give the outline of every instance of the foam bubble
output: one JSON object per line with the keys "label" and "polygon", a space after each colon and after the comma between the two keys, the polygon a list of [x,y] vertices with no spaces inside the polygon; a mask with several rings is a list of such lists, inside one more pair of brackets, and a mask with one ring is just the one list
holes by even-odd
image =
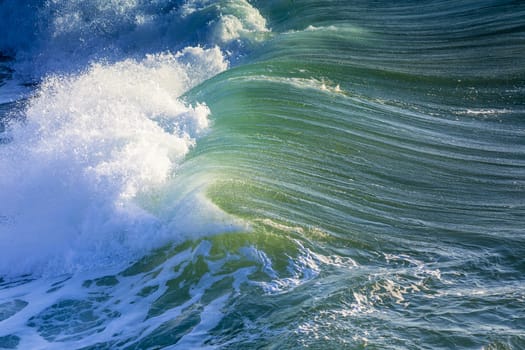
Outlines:
{"label": "foam bubble", "polygon": [[23,113],[25,122],[11,125],[9,131],[13,142],[0,146],[0,239],[2,243],[2,255],[0,259],[0,274],[38,273],[71,271],[91,265],[105,264],[131,253],[150,248],[158,243],[156,237],[164,235],[161,221],[137,201],[142,194],[157,190],[166,185],[187,153],[208,127],[209,108],[202,104],[190,105],[179,99],[180,95],[203,80],[227,68],[227,64],[219,49],[188,48],[176,54],[167,53],[151,55],[140,61],[128,59],[114,64],[94,63],[84,73],[67,76],[51,76],[45,79]]}

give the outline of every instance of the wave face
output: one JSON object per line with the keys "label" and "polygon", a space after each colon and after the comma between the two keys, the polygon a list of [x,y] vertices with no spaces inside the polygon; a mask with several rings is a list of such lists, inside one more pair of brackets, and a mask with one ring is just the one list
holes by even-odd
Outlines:
{"label": "wave face", "polygon": [[0,349],[245,349],[249,348],[378,349],[521,349],[525,347],[525,230],[525,3],[510,0],[450,1],[298,1],[194,0],[30,1],[0,0],[0,309]]}

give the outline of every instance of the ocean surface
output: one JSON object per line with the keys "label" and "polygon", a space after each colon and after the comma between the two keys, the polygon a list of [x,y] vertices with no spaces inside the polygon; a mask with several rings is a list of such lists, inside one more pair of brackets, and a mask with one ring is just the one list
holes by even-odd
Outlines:
{"label": "ocean surface", "polygon": [[32,1],[0,0],[0,349],[525,349],[525,1],[518,0],[50,0]]}

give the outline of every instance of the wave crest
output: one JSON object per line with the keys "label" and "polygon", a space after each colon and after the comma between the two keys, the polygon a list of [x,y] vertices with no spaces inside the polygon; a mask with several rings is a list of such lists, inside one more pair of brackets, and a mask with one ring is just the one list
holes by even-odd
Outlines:
{"label": "wave crest", "polygon": [[12,141],[0,148],[0,214],[4,218],[0,223],[0,237],[5,244],[0,262],[0,274],[23,273],[49,269],[43,265],[51,264],[60,269],[76,269],[78,265],[93,264],[129,251],[151,247],[160,233],[156,217],[142,208],[135,198],[142,194],[157,190],[166,184],[186,154],[208,127],[210,110],[203,104],[190,105],[180,99],[181,94],[201,81],[227,68],[227,64],[219,49],[188,48],[176,54],[166,53],[149,56],[142,61],[126,60],[113,64],[93,64],[82,74],[71,76],[51,76],[45,79],[23,113],[24,122],[11,125],[9,131]]}

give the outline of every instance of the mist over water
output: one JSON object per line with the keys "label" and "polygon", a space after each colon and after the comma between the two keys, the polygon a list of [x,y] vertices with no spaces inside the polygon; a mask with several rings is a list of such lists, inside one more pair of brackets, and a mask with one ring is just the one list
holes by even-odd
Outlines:
{"label": "mist over water", "polygon": [[0,1],[0,309],[0,349],[245,349],[250,348],[311,349],[522,349],[525,345],[524,221],[525,213],[525,69],[525,5],[511,0],[377,2],[202,0],[28,1]]}

